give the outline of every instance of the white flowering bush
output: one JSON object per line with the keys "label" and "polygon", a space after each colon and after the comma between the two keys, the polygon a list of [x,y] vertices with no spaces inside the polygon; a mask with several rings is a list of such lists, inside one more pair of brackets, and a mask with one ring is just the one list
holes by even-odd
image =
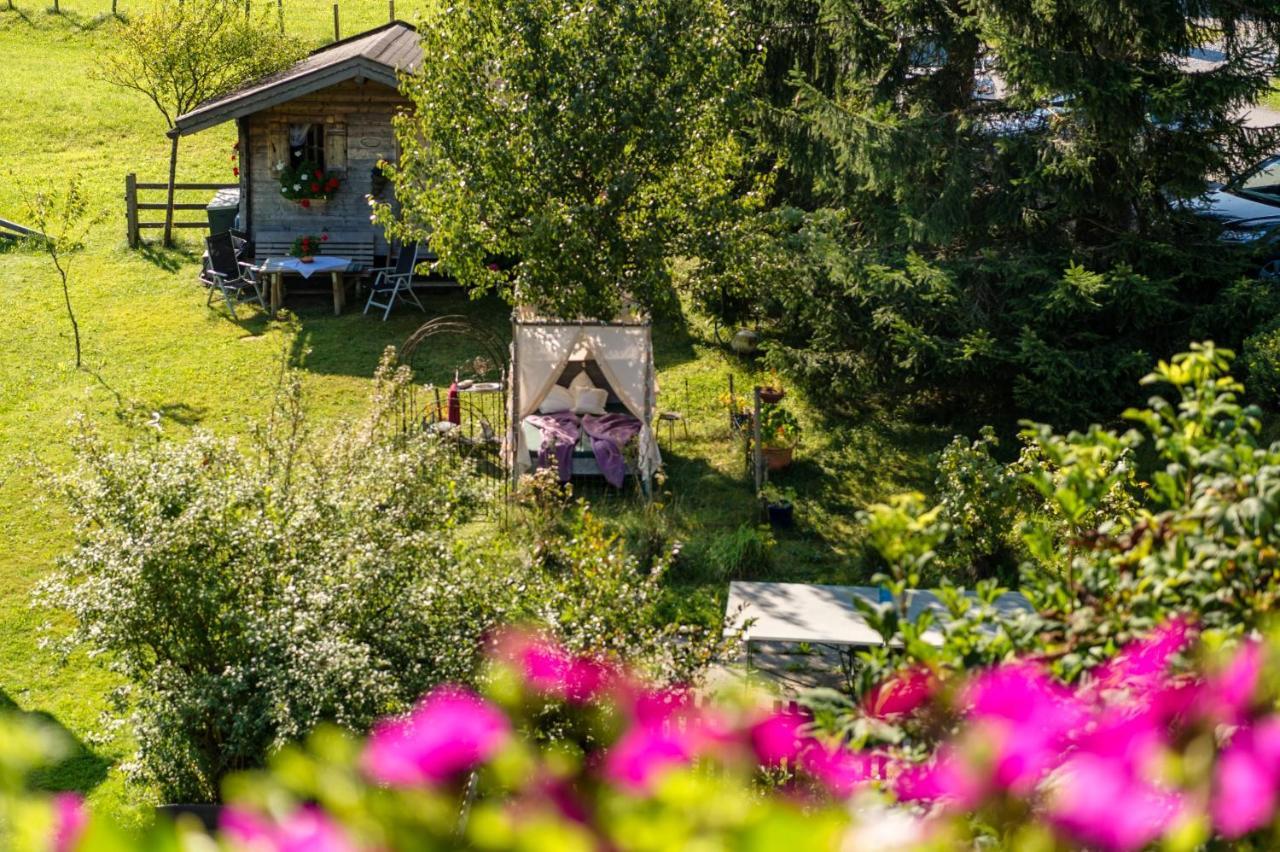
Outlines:
{"label": "white flowering bush", "polygon": [[439,682],[472,679],[481,637],[509,608],[508,582],[458,554],[453,530],[479,498],[470,492],[475,477],[425,435],[402,435],[390,426],[408,377],[384,364],[368,418],[326,431],[311,431],[296,381],[288,381],[270,421],[244,442],[200,432],[185,441],[148,440],[116,451],[87,427],[76,441],[77,466],[55,479],[76,523],[77,545],[36,593],[42,603],[71,613],[75,627],[58,641],[102,655],[126,679],[118,703],[139,744],[131,770],[171,801],[215,799],[219,779],[231,770],[260,765],[268,751],[326,720],[359,730],[380,715],[405,709],[424,690]]}

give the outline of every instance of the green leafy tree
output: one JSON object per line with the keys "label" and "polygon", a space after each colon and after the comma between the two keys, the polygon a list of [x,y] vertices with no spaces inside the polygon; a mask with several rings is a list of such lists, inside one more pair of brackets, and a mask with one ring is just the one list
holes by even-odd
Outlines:
{"label": "green leafy tree", "polygon": [[[748,278],[739,300],[756,304],[773,319],[781,339],[774,357],[846,400],[918,392],[931,398],[992,400],[1059,423],[1081,423],[1129,404],[1128,392],[1151,360],[1209,335],[1232,345],[1276,311],[1275,293],[1238,280],[1246,267],[1245,254],[1214,243],[1213,229],[1188,220],[1168,200],[1201,192],[1209,175],[1229,174],[1275,149],[1275,133],[1244,128],[1238,113],[1267,92],[1275,73],[1280,10],[1218,0],[1190,3],[1087,0],[1035,5],[1016,0],[854,0],[773,0],[740,5],[744,28],[770,50],[761,126],[779,161],[778,202],[803,214],[774,224],[780,251],[791,256],[791,276],[761,286]],[[1186,59],[1200,47],[1222,54],[1224,61],[1209,72]],[[999,100],[974,94],[987,74],[1002,82]]]}
{"label": "green leafy tree", "polygon": [[[735,45],[728,12],[717,0],[615,0],[564,3],[551,0],[465,0],[431,9],[420,26],[426,61],[402,85],[416,109],[398,123],[401,163],[392,172],[399,209],[393,231],[406,239],[428,239],[450,273],[474,292],[492,291],[563,316],[612,317],[627,296],[647,307],[670,302],[671,258],[699,254],[716,222],[732,215],[757,186],[739,177],[747,148],[731,131],[744,85],[754,72],[754,58]],[[393,211],[385,207],[379,215],[390,225]]]}
{"label": "green leafy tree", "polygon": [[291,65],[304,55],[300,44],[277,29],[266,6],[261,6],[258,15],[248,14],[245,6],[230,0],[159,0],[151,10],[132,18],[118,32],[109,49],[102,50],[97,74],[101,80],[144,94],[159,111],[169,129],[170,151],[164,244],[171,244],[174,194],[179,139],[174,130],[176,119],[206,100],[228,93],[241,85]]}

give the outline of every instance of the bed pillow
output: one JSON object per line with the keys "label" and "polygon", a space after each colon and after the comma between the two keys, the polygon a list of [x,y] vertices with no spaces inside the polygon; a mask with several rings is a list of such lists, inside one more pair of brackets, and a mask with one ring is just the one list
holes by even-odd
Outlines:
{"label": "bed pillow", "polygon": [[594,388],[593,381],[584,368],[582,371],[575,375],[569,384],[570,391],[576,394],[580,390]]}
{"label": "bed pillow", "polygon": [[574,413],[581,415],[586,414],[603,415],[608,398],[607,390],[592,387],[578,389],[574,395]]}
{"label": "bed pillow", "polygon": [[572,410],[575,404],[574,398],[569,390],[559,385],[553,385],[547,395],[538,407],[538,412],[544,414],[552,414]]}

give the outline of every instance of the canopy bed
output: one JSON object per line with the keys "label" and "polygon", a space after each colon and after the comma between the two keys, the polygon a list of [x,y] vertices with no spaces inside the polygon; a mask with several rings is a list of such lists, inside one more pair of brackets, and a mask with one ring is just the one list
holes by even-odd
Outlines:
{"label": "canopy bed", "polygon": [[651,426],[656,409],[657,392],[649,318],[628,313],[612,321],[569,321],[539,316],[526,309],[516,309],[512,319],[510,416],[507,450],[514,480],[536,467],[555,466],[563,482],[575,476],[602,476],[612,486],[621,487],[624,476],[635,475],[646,492],[662,461]]}

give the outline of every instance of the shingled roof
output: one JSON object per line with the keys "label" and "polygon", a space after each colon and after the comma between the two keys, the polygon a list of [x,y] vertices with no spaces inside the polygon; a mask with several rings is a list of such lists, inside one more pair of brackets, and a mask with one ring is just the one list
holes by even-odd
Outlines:
{"label": "shingled roof", "polygon": [[318,49],[290,68],[249,84],[229,94],[207,101],[178,118],[170,135],[185,135],[286,102],[298,97],[356,77],[377,81],[395,88],[398,84],[397,74],[417,67],[423,57],[416,29],[408,23],[397,20],[374,29],[337,41]]}

